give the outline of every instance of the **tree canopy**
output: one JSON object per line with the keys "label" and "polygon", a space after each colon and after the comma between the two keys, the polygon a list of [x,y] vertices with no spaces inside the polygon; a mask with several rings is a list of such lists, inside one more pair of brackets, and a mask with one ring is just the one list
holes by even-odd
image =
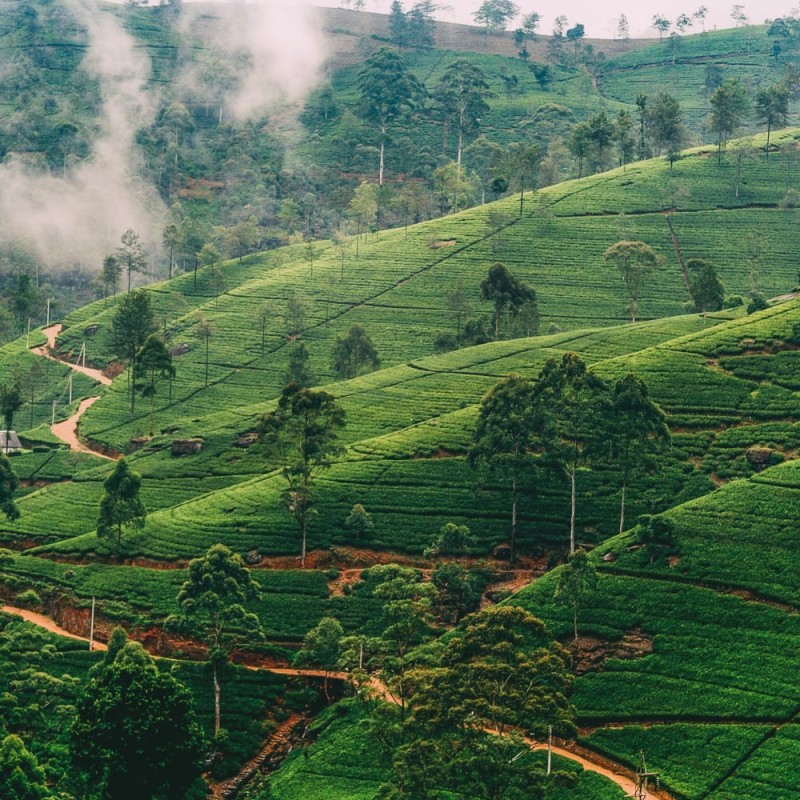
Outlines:
{"label": "tree canopy", "polygon": [[96,668],[83,689],[77,703],[77,718],[72,729],[72,754],[74,763],[102,787],[103,797],[112,800],[183,797],[186,791],[198,778],[202,767],[203,738],[194,710],[191,695],[169,672],[161,672],[139,643],[126,643],[119,649],[110,650],[106,660]]}
{"label": "tree canopy", "polygon": [[502,263],[497,262],[490,267],[487,275],[481,282],[480,286],[482,299],[493,303],[495,309],[494,318],[494,332],[495,340],[499,340],[501,319],[506,311],[515,316],[526,303],[536,303],[536,293],[534,289],[511,273]]}
{"label": "tree canopy", "polygon": [[96,530],[98,538],[112,537],[116,534],[115,550],[120,551],[123,526],[138,529],[144,528],[147,512],[140,497],[141,475],[131,470],[125,458],[121,458],[117,463],[113,471],[103,482],[105,493],[101,500]]}
{"label": "tree canopy", "polygon": [[276,460],[287,483],[287,488],[283,495],[283,501],[299,526],[301,534],[301,566],[305,566],[309,521],[314,509],[313,486],[319,474],[331,464],[334,457],[342,451],[338,443],[338,434],[345,423],[345,414],[332,395],[326,392],[289,384],[282,392],[276,411],[263,417],[260,423],[260,436],[269,458]]}

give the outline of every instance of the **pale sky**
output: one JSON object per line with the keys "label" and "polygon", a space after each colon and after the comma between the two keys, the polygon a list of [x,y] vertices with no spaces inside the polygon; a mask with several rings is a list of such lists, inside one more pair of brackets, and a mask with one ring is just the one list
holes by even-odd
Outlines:
{"label": "pale sky", "polygon": [[[682,13],[691,16],[702,5],[707,6],[706,29],[734,27],[731,12],[734,3],[720,0],[614,0],[608,2],[589,2],[585,0],[515,0],[524,14],[536,10],[543,18],[537,31],[542,34],[550,34],[555,16],[566,15],[571,26],[578,22],[584,24],[587,38],[613,38],[616,32],[618,19],[622,13],[628,17],[631,37],[658,35],[650,26],[654,15],[659,14],[673,21]],[[767,16],[771,19],[790,13],[799,0],[772,0],[768,3],[757,3],[752,0],[738,0],[752,23],[763,23]],[[442,0],[450,6],[450,10],[437,14],[443,20],[471,24],[474,11],[481,5],[481,0]],[[392,0],[366,0],[366,10],[381,13],[388,13]],[[338,7],[344,5],[340,0],[311,0],[314,5]],[[701,32],[700,21],[695,21],[695,26],[686,32]],[[414,0],[405,0],[403,4],[407,10],[413,4]]]}

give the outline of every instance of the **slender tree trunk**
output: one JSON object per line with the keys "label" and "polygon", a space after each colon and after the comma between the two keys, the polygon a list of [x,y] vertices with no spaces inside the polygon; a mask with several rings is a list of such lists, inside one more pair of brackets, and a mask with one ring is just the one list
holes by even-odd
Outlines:
{"label": "slender tree trunk", "polygon": [[578,610],[577,605],[573,605],[573,619],[574,637],[574,641],[577,642],[578,640]]}
{"label": "slender tree trunk", "polygon": [[619,528],[619,533],[622,533],[624,530],[625,514],[626,489],[626,481],[623,481],[621,493],[620,519]]}
{"label": "slender tree trunk", "polygon": [[516,532],[517,528],[517,485],[516,474],[512,480],[512,509],[511,532],[511,541],[509,561],[513,564],[515,557]]}
{"label": "slender tree trunk", "polygon": [[766,146],[765,153],[766,159],[768,162],[769,154],[770,142],[771,126],[771,122],[768,122],[768,126]]}
{"label": "slender tree trunk", "polygon": [[576,500],[576,467],[573,465],[570,469],[571,491],[570,529],[570,555],[574,554],[576,549],[575,532]]}
{"label": "slender tree trunk", "polygon": [[302,540],[301,545],[301,568],[305,568],[307,551],[307,515],[304,509],[301,519],[301,536]]}
{"label": "slender tree trunk", "polygon": [[214,722],[214,727],[215,737],[219,734],[221,727],[220,694],[220,686],[218,678],[217,665],[215,662],[213,665],[213,677],[214,699],[214,711],[215,715]]}
{"label": "slender tree trunk", "polygon": [[207,389],[208,383],[208,376],[209,354],[209,338],[210,337],[206,336],[205,359],[205,386]]}
{"label": "slender tree trunk", "polygon": [[380,154],[379,177],[379,187],[382,187],[384,182],[384,165],[385,143],[385,129],[382,129],[381,134],[382,132],[380,147]]}
{"label": "slender tree trunk", "polygon": [[463,138],[463,132],[461,127],[459,127],[458,137],[457,154],[457,165],[459,169],[459,178],[460,176],[460,170],[462,162]]}

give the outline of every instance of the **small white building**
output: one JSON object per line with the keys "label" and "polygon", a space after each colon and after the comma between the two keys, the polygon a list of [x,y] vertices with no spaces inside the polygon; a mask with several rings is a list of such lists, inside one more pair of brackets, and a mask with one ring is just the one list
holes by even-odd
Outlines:
{"label": "small white building", "polygon": [[0,430],[0,454],[13,454],[21,451],[22,445],[15,431],[10,431]]}

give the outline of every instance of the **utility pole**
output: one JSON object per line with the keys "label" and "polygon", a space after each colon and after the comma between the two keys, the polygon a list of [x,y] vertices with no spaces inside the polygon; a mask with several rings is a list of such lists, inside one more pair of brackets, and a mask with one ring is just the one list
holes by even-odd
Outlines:
{"label": "utility pole", "polygon": [[640,750],[635,778],[635,787],[633,795],[627,795],[635,800],[648,800],[649,796],[649,790],[652,784],[656,790],[660,788],[659,775],[658,773],[647,770],[645,761],[644,752]]}
{"label": "utility pole", "polygon": [[548,734],[547,757],[547,769],[546,773],[549,777],[551,775],[552,755],[552,738],[553,726],[548,724]]}
{"label": "utility pole", "polygon": [[70,374],[68,383],[69,397],[69,404],[73,403],[73,376],[74,375]]}

